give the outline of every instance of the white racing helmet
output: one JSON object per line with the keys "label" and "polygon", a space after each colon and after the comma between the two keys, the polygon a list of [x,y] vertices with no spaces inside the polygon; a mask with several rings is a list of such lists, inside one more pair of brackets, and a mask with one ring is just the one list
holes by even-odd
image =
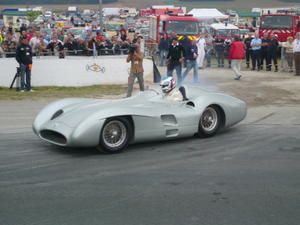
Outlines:
{"label": "white racing helmet", "polygon": [[175,80],[171,77],[169,77],[167,78],[163,80],[162,80],[160,85],[162,90],[164,93],[168,93],[174,89],[176,85]]}

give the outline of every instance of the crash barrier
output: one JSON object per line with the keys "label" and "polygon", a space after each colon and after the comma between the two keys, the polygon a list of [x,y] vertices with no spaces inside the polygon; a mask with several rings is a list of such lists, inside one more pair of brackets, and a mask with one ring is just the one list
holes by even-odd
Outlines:
{"label": "crash barrier", "polygon": [[[96,49],[76,50],[69,50],[65,49],[62,51],[64,56],[93,56],[112,55],[126,55],[129,53],[129,49],[128,48],[122,49],[123,48],[117,49],[113,48],[113,49],[106,48],[102,48],[100,49]],[[59,51],[55,50],[55,51],[46,50],[44,51],[38,51],[34,52],[34,56],[38,57],[41,56],[57,56],[59,55]],[[2,51],[4,52],[0,52],[0,57],[5,58],[15,57],[16,52],[14,51]]]}
{"label": "crash barrier", "polygon": [[[53,56],[45,56],[33,59],[32,76],[31,78],[32,86],[64,86],[68,87],[85,86],[107,84],[127,84],[130,67],[130,63],[126,63],[126,55],[122,56],[111,56],[91,57],[69,56],[63,59]],[[1,69],[0,78],[0,87],[9,87],[16,73],[16,68],[18,65],[14,58],[0,58],[0,65]],[[152,60],[145,59],[143,64],[145,72],[144,73],[145,75],[152,75],[153,71]]]}

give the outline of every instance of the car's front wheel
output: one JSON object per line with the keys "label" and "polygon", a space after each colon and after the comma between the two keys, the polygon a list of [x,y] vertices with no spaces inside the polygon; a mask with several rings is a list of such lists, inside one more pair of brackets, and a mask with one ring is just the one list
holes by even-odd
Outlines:
{"label": "car's front wheel", "polygon": [[200,119],[199,124],[198,133],[200,137],[210,137],[215,135],[219,129],[221,125],[221,119],[222,121],[220,110],[218,107],[214,106],[208,106],[203,112]]}
{"label": "car's front wheel", "polygon": [[100,143],[97,149],[103,152],[108,153],[116,153],[120,152],[125,149],[128,145],[130,141],[132,134],[132,126],[128,119],[120,117],[121,118],[112,118],[107,120],[103,126],[100,136]]}

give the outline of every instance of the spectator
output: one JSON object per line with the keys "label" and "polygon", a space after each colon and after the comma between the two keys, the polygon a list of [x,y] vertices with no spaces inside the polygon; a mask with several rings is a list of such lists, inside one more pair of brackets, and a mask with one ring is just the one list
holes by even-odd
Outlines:
{"label": "spectator", "polygon": [[225,38],[224,45],[224,58],[226,57],[228,60],[228,68],[231,68],[231,61],[229,55],[230,54],[231,40],[232,39],[228,38],[226,40]]}
{"label": "spectator", "polygon": [[88,53],[89,56],[92,56],[95,49],[96,48],[97,48],[96,44],[97,44],[95,37],[91,37],[87,42],[86,40],[86,46]]}
{"label": "spectator", "polygon": [[119,39],[123,41],[126,41],[127,39],[127,35],[126,30],[122,29],[121,29],[119,33]]}
{"label": "spectator", "polygon": [[85,27],[85,31],[88,32],[88,31],[92,32],[92,28],[91,24],[87,23],[86,23]]}
{"label": "spectator", "polygon": [[43,35],[40,35],[39,37],[39,41],[37,46],[38,48],[37,52],[35,53],[38,55],[47,55],[47,46],[48,42],[45,40]]}
{"label": "spectator", "polygon": [[167,36],[167,34],[165,33],[161,35],[158,47],[159,51],[160,59],[160,66],[164,66],[165,62],[168,52],[169,46],[169,42]]}
{"label": "spectator", "polygon": [[223,38],[217,37],[214,42],[215,50],[218,63],[218,67],[224,67],[224,52],[225,48],[224,44],[225,40]]}
{"label": "spectator", "polygon": [[198,49],[197,58],[197,63],[198,67],[202,69],[203,67],[204,60],[205,56],[205,48],[206,44],[204,36],[201,34],[200,33],[200,38],[197,43],[197,51]]}
{"label": "spectator", "polygon": [[262,42],[261,45],[261,57],[260,55],[261,59],[261,68],[259,69],[263,69],[264,63],[265,60],[266,64],[266,68],[267,72],[269,70],[268,65],[270,61],[270,47],[271,43],[270,36],[266,33],[265,32],[261,41]]}
{"label": "spectator", "polygon": [[[121,23],[120,28],[118,32],[118,36],[119,35],[122,33],[126,35],[127,37],[127,31],[124,26],[124,24],[123,26]],[[127,38],[123,39],[126,40],[126,39]]]}
{"label": "spectator", "polygon": [[229,58],[231,61],[231,67],[235,74],[235,80],[240,80],[241,76],[242,78],[241,71],[241,63],[243,58],[244,60],[245,52],[244,46],[243,42],[241,42],[239,37],[235,37],[233,42],[231,44],[229,56]]}
{"label": "spectator", "polygon": [[178,37],[176,33],[174,32],[170,32],[172,33],[168,34],[169,46],[170,47],[172,43],[174,38],[176,38],[178,41]]}
{"label": "spectator", "polygon": [[279,43],[277,39],[278,36],[276,35],[272,35],[271,38],[268,48],[268,55],[267,60],[268,58],[267,67],[266,71],[271,71],[272,67],[272,61],[273,61],[275,68],[275,72],[278,72],[278,70],[277,55],[278,51]]}
{"label": "spectator", "polygon": [[10,21],[7,32],[11,34],[12,36],[14,34],[13,23],[11,22]]}
{"label": "spectator", "polygon": [[88,55],[87,49],[85,43],[86,42],[82,39],[78,39],[78,48],[77,48],[80,55]]}
{"label": "spectator", "polygon": [[[27,29],[27,25],[23,23],[22,23],[20,28],[20,32],[23,36],[24,35],[23,32],[25,31],[26,33]],[[28,39],[27,38],[27,40],[28,40]]]}
{"label": "spectator", "polygon": [[15,57],[15,55],[17,44],[10,32],[9,31],[6,35],[6,37],[3,42],[2,45],[3,50],[8,58],[13,57]]}
{"label": "spectator", "polygon": [[5,53],[4,55],[4,51],[2,47],[3,39],[2,30],[0,33],[0,57],[4,57]]}
{"label": "spectator", "polygon": [[64,44],[64,48],[68,50],[67,51],[68,55],[76,55],[77,53],[77,42],[74,38],[74,35],[72,33],[68,33],[68,34],[65,40]]}
{"label": "spectator", "polygon": [[[179,43],[183,48],[184,52],[186,51],[189,45],[189,42],[190,40],[187,34],[185,34],[187,33],[183,34],[183,36],[179,36],[178,39]],[[185,58],[183,61],[185,67],[186,65],[186,63]]]}
{"label": "spectator", "polygon": [[28,43],[27,38],[26,36],[21,36],[21,42],[16,51],[16,59],[20,66],[21,74],[21,87],[20,91],[23,92],[25,91],[23,90],[29,91],[33,91],[31,87],[31,78],[32,58],[32,52],[31,47]]}
{"label": "spectator", "polygon": [[205,57],[207,62],[206,67],[211,67],[211,57],[213,49],[213,39],[207,32],[205,35],[205,44],[206,42],[205,49]]}
{"label": "spectator", "polygon": [[64,58],[64,45],[62,41],[60,41],[56,35],[53,35],[52,40],[48,43],[47,48],[48,50],[49,48],[52,53],[52,55],[56,55],[55,54],[57,51],[59,55],[59,58]]}
{"label": "spectator", "polygon": [[103,28],[102,33],[102,35],[106,37],[106,39],[111,39],[112,38],[109,32],[107,32],[105,28]]}
{"label": "spectator", "polygon": [[96,31],[96,39],[97,43],[101,43],[105,41],[106,41],[106,37],[101,35],[102,34],[98,31],[97,33]]}
{"label": "spectator", "polygon": [[198,54],[198,46],[195,40],[191,41],[190,39],[189,44],[185,53],[185,57],[187,64],[186,70],[184,71],[182,80],[184,80],[186,76],[187,76],[191,69],[192,70],[193,68],[194,76],[194,82],[198,82],[198,62],[197,58],[199,57]]}
{"label": "spectator", "polygon": [[65,36],[63,30],[58,30],[57,33],[58,40],[62,41],[63,43],[65,39]]}
{"label": "spectator", "polygon": [[296,38],[293,43],[293,49],[295,64],[295,68],[296,72],[295,74],[296,76],[300,76],[300,33],[299,31],[296,35]]}
{"label": "spectator", "polygon": [[31,45],[33,55],[36,55],[37,50],[38,52],[39,38],[39,33],[37,32],[35,32],[32,36],[29,42],[30,47]]}
{"label": "spectator", "polygon": [[288,67],[288,72],[293,72],[293,62],[294,58],[293,47],[293,37],[290,36],[287,38],[287,42],[284,42],[282,47],[285,49],[285,57],[287,61]]}
{"label": "spectator", "polygon": [[246,64],[247,68],[250,68],[250,64],[251,52],[251,42],[253,38],[250,34],[248,34],[244,41],[246,53]]}
{"label": "spectator", "polygon": [[250,45],[251,47],[252,65],[252,70],[255,70],[257,65],[257,70],[260,71],[261,67],[261,62],[260,58],[261,52],[261,47],[262,41],[259,37],[257,33],[256,33],[254,38],[252,40]]}
{"label": "spectator", "polygon": [[180,84],[181,84],[182,79],[181,75],[182,71],[182,64],[184,60],[184,57],[185,53],[184,48],[180,45],[179,44],[177,38],[173,38],[171,46],[170,45],[167,57],[168,62],[167,65],[167,76],[169,77],[173,77],[173,73],[174,69],[176,70],[177,78],[177,83]]}
{"label": "spectator", "polygon": [[131,62],[131,66],[130,73],[128,80],[128,86],[127,97],[130,97],[132,94],[133,86],[135,79],[136,78],[137,78],[139,83],[140,91],[144,91],[144,86],[143,71],[144,73],[143,64],[143,56],[140,50],[139,46],[135,45],[136,46],[132,46],[132,48],[129,53],[127,57],[127,63]]}

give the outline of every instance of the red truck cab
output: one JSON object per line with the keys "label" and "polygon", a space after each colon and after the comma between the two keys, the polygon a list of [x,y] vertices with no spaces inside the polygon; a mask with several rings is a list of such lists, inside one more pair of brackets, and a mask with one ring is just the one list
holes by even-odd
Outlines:
{"label": "red truck cab", "polygon": [[158,43],[160,39],[160,34],[164,33],[169,34],[173,33],[177,34],[178,38],[182,38],[183,35],[187,35],[190,39],[195,39],[199,38],[200,31],[200,27],[199,20],[191,15],[174,15],[170,14],[172,15],[164,15],[154,16],[150,17],[150,39]]}
{"label": "red truck cab", "polygon": [[259,35],[261,38],[264,34],[271,35],[277,35],[280,42],[286,42],[288,37],[290,36],[295,37],[296,33],[300,31],[300,16],[290,13],[278,13],[274,14],[268,14],[262,15],[260,19]]}

